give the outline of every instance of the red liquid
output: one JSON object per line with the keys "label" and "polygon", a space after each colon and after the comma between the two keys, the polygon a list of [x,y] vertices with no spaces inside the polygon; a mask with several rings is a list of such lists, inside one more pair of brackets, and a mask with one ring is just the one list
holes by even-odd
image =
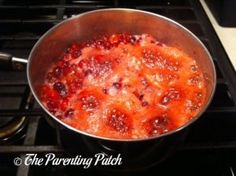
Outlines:
{"label": "red liquid", "polygon": [[204,103],[206,94],[205,81],[202,72],[193,58],[189,57],[183,52],[175,48],[167,46],[158,42],[151,36],[146,34],[140,35],[115,34],[110,36],[79,44],[73,44],[62,57],[49,71],[42,87],[41,96],[43,103],[51,113],[70,126],[95,135],[111,138],[123,138],[127,139],[146,138],[150,136],[157,136],[180,127],[186,123],[199,113]]}

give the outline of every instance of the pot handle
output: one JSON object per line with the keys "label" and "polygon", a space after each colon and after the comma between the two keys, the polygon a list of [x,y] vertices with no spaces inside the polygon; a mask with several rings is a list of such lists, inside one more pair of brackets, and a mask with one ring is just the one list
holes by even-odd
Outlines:
{"label": "pot handle", "polygon": [[5,64],[4,63],[8,64],[13,62],[28,63],[28,60],[24,58],[13,57],[11,54],[7,53],[0,52],[0,63],[3,64],[1,63]]}

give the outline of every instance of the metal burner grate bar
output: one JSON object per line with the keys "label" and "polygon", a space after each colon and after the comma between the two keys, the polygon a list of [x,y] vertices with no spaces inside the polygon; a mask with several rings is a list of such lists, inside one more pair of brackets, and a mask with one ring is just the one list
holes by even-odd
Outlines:
{"label": "metal burner grate bar", "polygon": [[201,143],[195,144],[197,143],[191,143],[185,144],[179,149],[182,150],[197,150],[195,151],[202,150],[212,150],[210,151],[215,150],[235,150],[236,146],[236,142],[234,141],[230,142],[226,142],[214,143]]}
{"label": "metal burner grate bar", "polygon": [[24,142],[24,145],[34,145],[36,136],[37,128],[38,128],[39,118],[41,117],[32,117],[34,118],[30,118],[28,127],[26,135]]}
{"label": "metal burner grate bar", "polygon": [[15,153],[19,154],[24,153],[47,153],[51,152],[56,153],[63,153],[64,151],[61,147],[53,145],[33,146],[35,145],[28,146],[24,146],[12,145],[9,149],[9,146],[0,146],[0,153]]}
{"label": "metal burner grate bar", "polygon": [[[31,118],[29,122],[27,131],[26,136],[24,141],[24,145],[34,145],[36,136],[37,129],[38,125],[39,117],[33,117],[35,118]],[[29,166],[23,164],[21,165],[20,165],[17,171],[17,176],[28,175],[29,170]],[[21,159],[24,160],[25,156],[23,155],[21,155]],[[22,151],[21,154],[23,153]]]}
{"label": "metal burner grate bar", "polygon": [[16,110],[11,109],[9,110],[0,110],[0,116],[10,116],[14,115],[21,116],[32,116],[33,119],[34,117],[35,116],[40,115],[44,115],[45,113],[42,109],[26,110],[20,110],[22,111]]}

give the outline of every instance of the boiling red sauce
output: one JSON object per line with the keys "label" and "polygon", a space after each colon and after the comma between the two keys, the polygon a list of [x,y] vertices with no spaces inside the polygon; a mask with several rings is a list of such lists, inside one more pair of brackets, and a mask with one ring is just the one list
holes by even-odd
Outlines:
{"label": "boiling red sauce", "polygon": [[203,74],[195,60],[183,52],[173,47],[167,46],[159,42],[149,35],[145,34],[139,35],[116,34],[109,36],[104,36],[95,40],[82,43],[76,43],[69,47],[58,62],[53,65],[48,72],[41,90],[41,98],[45,107],[60,120],[73,127],[88,133],[109,138],[120,138],[129,139],[146,138],[152,136],[157,136],[176,129],[182,126],[198,114],[204,104],[206,93],[205,83]]}

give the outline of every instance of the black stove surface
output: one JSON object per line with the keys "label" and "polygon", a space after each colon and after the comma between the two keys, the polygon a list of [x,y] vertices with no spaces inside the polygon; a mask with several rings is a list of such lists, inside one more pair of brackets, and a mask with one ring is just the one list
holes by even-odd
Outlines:
{"label": "black stove surface", "polygon": [[14,176],[12,175],[22,176],[55,175],[60,176],[75,175],[131,175],[146,174],[169,175],[174,173],[176,175],[183,175],[234,176],[236,172],[236,76],[232,66],[224,50],[199,2],[194,0],[151,0],[147,1],[141,0],[132,1],[120,0],[52,0],[0,0],[0,51],[10,53],[15,56],[20,57],[27,57],[33,46],[43,33],[62,20],[77,14],[87,11],[101,8],[120,7],[132,8],[145,10],[160,14],[175,20],[189,29],[204,43],[209,50],[213,58],[217,71],[217,85],[215,95],[210,106],[200,119],[193,124],[188,130],[187,136],[178,151],[165,161],[150,168],[146,169],[123,172],[118,170],[114,171],[94,167],[87,169],[81,167],[51,166],[27,166],[23,164],[19,166],[14,165],[13,160],[17,157],[24,158],[26,153],[37,153],[39,157],[49,153],[54,153],[61,157],[66,156],[66,151],[61,145],[57,130],[48,124],[44,117],[46,115],[32,97],[28,85],[24,66],[15,64],[12,66],[6,67],[0,64],[0,171],[1,175]]}

